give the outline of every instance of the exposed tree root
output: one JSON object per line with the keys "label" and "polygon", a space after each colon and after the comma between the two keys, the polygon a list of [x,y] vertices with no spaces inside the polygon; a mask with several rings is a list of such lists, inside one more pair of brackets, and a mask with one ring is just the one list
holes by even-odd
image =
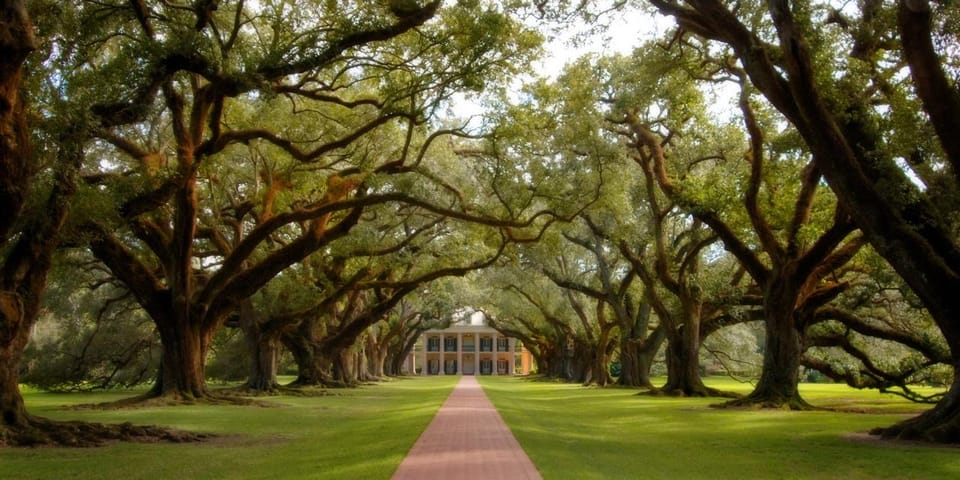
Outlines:
{"label": "exposed tree root", "polygon": [[885,439],[879,436],[866,433],[852,433],[843,436],[843,438],[853,442],[890,448],[917,447],[935,448],[956,449],[960,449],[960,444],[956,443],[934,443],[926,441]]}
{"label": "exposed tree root", "polygon": [[187,432],[155,426],[136,426],[128,423],[118,424],[105,424],[81,422],[60,422],[31,416],[26,423],[21,425],[0,427],[0,447],[95,447],[115,442],[170,443],[200,442],[215,438],[209,434]]}
{"label": "exposed tree root", "polygon": [[308,397],[318,397],[339,395],[320,385],[275,385],[268,390],[262,390],[254,389],[244,386],[226,390],[225,393],[241,397],[268,397],[285,396]]}
{"label": "exposed tree root", "polygon": [[942,444],[960,444],[960,375],[956,375],[951,387],[937,404],[931,409],[917,416],[907,419],[889,427],[874,428],[870,433],[879,436],[884,439],[912,441],[921,441]]}
{"label": "exposed tree root", "polygon": [[720,404],[711,405],[710,407],[728,409],[772,409],[801,411],[822,410],[810,404],[798,395],[789,396],[767,395],[757,395],[755,391],[753,394]]}
{"label": "exposed tree root", "polygon": [[67,407],[71,409],[86,409],[103,410],[126,409],[191,405],[255,406],[262,407],[278,407],[276,403],[259,400],[241,395],[237,392],[232,390],[220,390],[214,393],[202,396],[166,395],[159,396],[148,394],[121,399],[116,401],[94,404],[83,404]]}
{"label": "exposed tree root", "polygon": [[693,389],[671,388],[664,388],[650,387],[637,393],[637,395],[644,396],[660,396],[677,397],[700,398],[718,397],[721,398],[740,398],[739,394],[733,392],[729,392],[707,387]]}
{"label": "exposed tree root", "polygon": [[952,414],[947,419],[931,410],[920,415],[906,420],[889,427],[880,427],[872,429],[869,433],[884,439],[910,441],[919,441],[942,444],[960,444],[960,414]]}

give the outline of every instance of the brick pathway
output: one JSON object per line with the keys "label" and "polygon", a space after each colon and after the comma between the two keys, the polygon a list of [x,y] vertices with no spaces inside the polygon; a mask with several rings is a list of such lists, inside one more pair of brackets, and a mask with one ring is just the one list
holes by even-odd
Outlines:
{"label": "brick pathway", "polygon": [[520,446],[473,376],[463,376],[453,391],[393,475],[392,480],[500,480],[541,479],[540,474]]}

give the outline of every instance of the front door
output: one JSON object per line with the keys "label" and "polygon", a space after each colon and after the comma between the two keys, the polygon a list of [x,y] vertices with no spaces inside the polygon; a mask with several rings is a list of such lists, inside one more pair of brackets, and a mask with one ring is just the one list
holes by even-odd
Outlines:
{"label": "front door", "polygon": [[462,369],[463,375],[475,375],[474,366],[473,355],[465,355],[463,358],[463,365]]}

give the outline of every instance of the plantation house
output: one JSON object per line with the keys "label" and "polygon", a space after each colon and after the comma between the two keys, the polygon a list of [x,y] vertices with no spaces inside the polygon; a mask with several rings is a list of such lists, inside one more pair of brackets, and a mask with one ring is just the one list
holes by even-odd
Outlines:
{"label": "plantation house", "polygon": [[530,354],[517,339],[505,336],[487,325],[480,314],[456,322],[446,329],[435,329],[424,332],[407,359],[406,365],[407,371],[422,375],[526,375],[530,373],[532,359]]}

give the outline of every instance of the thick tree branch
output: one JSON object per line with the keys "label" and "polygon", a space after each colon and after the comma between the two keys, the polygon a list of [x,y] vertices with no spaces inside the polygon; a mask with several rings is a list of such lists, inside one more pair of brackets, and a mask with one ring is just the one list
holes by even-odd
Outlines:
{"label": "thick tree branch", "polygon": [[932,13],[928,0],[898,0],[898,22],[903,52],[909,65],[916,92],[920,98],[950,163],[955,180],[960,184],[960,114],[960,91],[944,70],[942,62],[933,45],[931,27]]}

